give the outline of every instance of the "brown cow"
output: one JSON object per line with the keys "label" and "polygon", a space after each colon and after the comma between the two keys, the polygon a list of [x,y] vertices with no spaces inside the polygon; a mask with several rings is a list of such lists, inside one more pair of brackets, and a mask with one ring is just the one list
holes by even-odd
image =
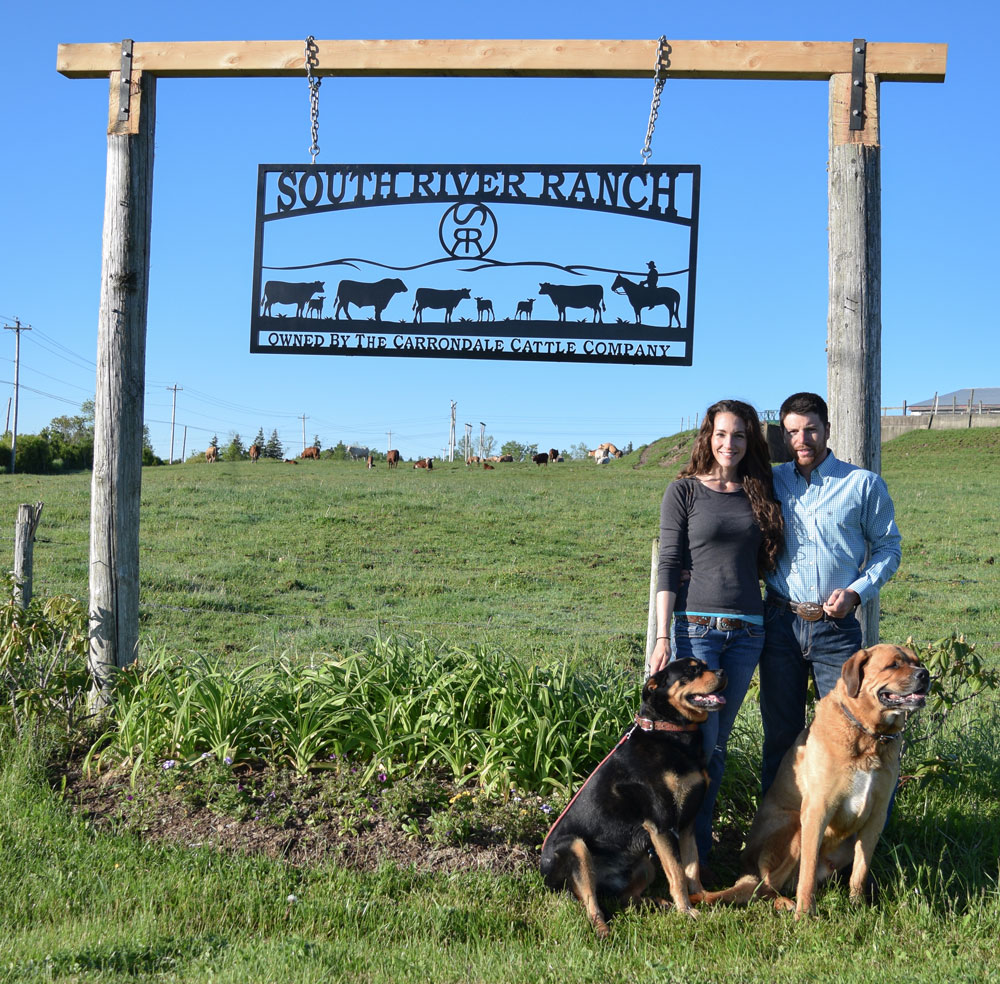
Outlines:
{"label": "brown cow", "polygon": [[483,463],[483,468],[487,470],[494,470],[494,465],[487,463]]}
{"label": "brown cow", "polygon": [[387,464],[390,469],[396,468],[400,459],[399,450],[393,449],[387,452]]}
{"label": "brown cow", "polygon": [[369,454],[366,459],[366,465],[368,469],[373,469],[375,466],[374,458],[372,454]]}
{"label": "brown cow", "polygon": [[218,459],[218,448],[215,446],[211,446],[206,449],[205,455],[207,463],[215,463]]}
{"label": "brown cow", "polygon": [[550,462],[555,462],[559,459],[559,454],[558,450],[553,448],[549,450],[548,455]]}
{"label": "brown cow", "polygon": [[507,455],[503,455],[499,457],[498,461],[500,462],[509,463],[514,461],[513,455],[508,454]]}
{"label": "brown cow", "polygon": [[319,460],[320,456],[320,451],[318,447],[312,446],[304,449],[301,456],[302,459],[312,459]]}
{"label": "brown cow", "polygon": [[466,465],[479,464],[480,462],[480,456],[470,455],[466,460]]}
{"label": "brown cow", "polygon": [[284,459],[284,463],[290,463],[294,465],[297,465],[298,461],[295,459]]}
{"label": "brown cow", "polygon": [[433,470],[433,459],[429,458],[425,458],[417,461],[414,465],[414,469],[424,469]]}
{"label": "brown cow", "polygon": [[538,465],[547,464],[549,461],[549,455],[545,453],[538,453],[532,456],[532,461]]}
{"label": "brown cow", "polygon": [[261,452],[261,448],[256,444],[252,444],[249,448],[249,457],[251,462],[255,464],[258,460]]}

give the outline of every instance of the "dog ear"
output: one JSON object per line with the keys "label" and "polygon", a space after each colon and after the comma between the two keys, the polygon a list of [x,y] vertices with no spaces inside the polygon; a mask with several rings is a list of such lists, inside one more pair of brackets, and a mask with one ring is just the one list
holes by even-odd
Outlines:
{"label": "dog ear", "polygon": [[863,649],[853,654],[845,663],[842,669],[842,677],[845,683],[849,696],[855,698],[859,695],[864,667],[870,657],[870,651]]}

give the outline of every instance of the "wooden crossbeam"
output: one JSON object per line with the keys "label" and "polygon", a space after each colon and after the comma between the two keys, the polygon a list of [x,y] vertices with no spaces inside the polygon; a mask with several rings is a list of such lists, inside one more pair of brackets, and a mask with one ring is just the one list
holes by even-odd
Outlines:
{"label": "wooden crossbeam", "polygon": [[[658,48],[655,40],[318,40],[319,76],[403,76],[651,78]],[[669,77],[678,78],[786,80],[823,80],[851,70],[852,42],[671,41]],[[135,42],[133,53],[133,68],[156,77],[290,77],[304,74],[304,40],[290,41]],[[866,70],[882,81],[913,82],[944,82],[948,45],[868,42]],[[59,44],[57,70],[69,78],[102,78],[121,68],[121,43]]]}

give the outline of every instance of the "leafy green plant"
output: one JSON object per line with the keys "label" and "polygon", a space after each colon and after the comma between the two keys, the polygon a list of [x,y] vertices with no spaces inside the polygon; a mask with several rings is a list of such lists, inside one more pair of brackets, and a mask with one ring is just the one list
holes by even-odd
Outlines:
{"label": "leafy green plant", "polygon": [[8,572],[0,572],[0,690],[16,733],[22,738],[38,724],[56,725],[66,740],[78,739],[81,725],[87,716],[85,699],[89,684],[86,664],[88,640],[86,608],[79,602],[63,595],[41,600],[34,598],[26,610],[18,604],[15,578]]}

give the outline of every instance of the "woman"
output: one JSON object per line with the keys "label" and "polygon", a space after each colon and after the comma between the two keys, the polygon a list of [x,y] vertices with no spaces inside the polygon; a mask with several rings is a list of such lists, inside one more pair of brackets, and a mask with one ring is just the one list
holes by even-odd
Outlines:
{"label": "woman", "polygon": [[[782,544],[782,515],[774,494],[767,446],[754,408],[740,401],[722,400],[707,409],[688,464],[666,490],[662,501],[658,579],[656,602],[657,634],[649,669],[654,674],[672,658],[696,656],[714,669],[725,669],[728,679],[724,706],[702,725],[710,784],[694,828],[703,871],[712,842],[712,817],[726,758],[726,744],[760,656],[764,641],[763,608],[759,579],[763,571],[773,569]],[[674,651],[671,655],[670,626],[673,618]],[[681,584],[684,571],[690,572],[690,579]]]}

